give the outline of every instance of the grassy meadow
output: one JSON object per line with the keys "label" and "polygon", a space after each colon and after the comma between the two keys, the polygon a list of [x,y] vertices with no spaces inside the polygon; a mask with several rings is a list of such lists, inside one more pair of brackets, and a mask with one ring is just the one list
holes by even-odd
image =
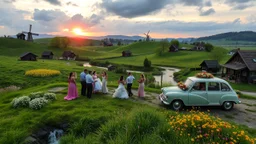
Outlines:
{"label": "grassy meadow", "polygon": [[[44,51],[48,50],[52,51],[56,56],[60,56],[64,50],[72,50],[81,57],[100,60],[120,64],[126,64],[138,66],[142,66],[145,56],[151,61],[153,65],[162,65],[178,67],[197,67],[205,59],[209,59],[209,53],[205,52],[200,52],[182,51],[175,53],[169,53],[167,52],[160,56],[156,52],[161,45],[159,42],[141,43],[137,42],[130,45],[107,47],[94,46],[76,47],[71,47],[63,49],[52,48],[42,42],[48,43],[49,39],[42,40],[37,43],[30,43],[22,40],[0,38],[0,89],[8,86],[14,85],[22,88],[17,91],[0,92],[0,144],[14,144],[27,143],[26,138],[40,129],[46,126],[50,126],[57,127],[65,122],[69,125],[60,141],[61,144],[83,144],[87,143],[94,144],[109,143],[107,144],[126,143],[155,144],[180,143],[188,144],[199,143],[237,143],[250,144],[255,142],[256,131],[245,126],[238,125],[231,122],[224,121],[205,112],[194,111],[182,113],[175,112],[164,108],[157,108],[149,105],[143,104],[139,101],[131,100],[112,99],[111,94],[106,95],[94,93],[91,100],[81,96],[77,99],[72,101],[65,101],[64,98],[67,93],[67,89],[57,92],[57,100],[49,103],[40,110],[33,110],[26,107],[13,108],[11,103],[14,98],[28,95],[33,92],[41,91],[46,92],[52,88],[68,86],[67,81],[68,74],[73,71],[79,74],[84,68],[80,62],[60,60],[45,60],[39,59],[36,61],[19,61],[19,56],[25,52],[32,52],[39,56]],[[25,76],[26,71],[35,69],[48,69],[61,71],[59,75],[42,77]],[[113,72],[108,72],[109,77],[107,86],[117,88],[117,81],[122,74],[117,74]],[[123,50],[130,50],[135,53],[133,57],[124,58],[120,57]],[[146,86],[144,91],[151,92],[160,93],[160,89],[150,88]],[[99,74],[103,70],[96,67],[88,67],[89,70],[96,70]],[[137,88],[139,83],[135,82],[132,88]],[[77,79],[77,81],[78,90],[82,89]],[[138,80],[140,74],[134,74]],[[228,58],[226,56],[223,61]]]}

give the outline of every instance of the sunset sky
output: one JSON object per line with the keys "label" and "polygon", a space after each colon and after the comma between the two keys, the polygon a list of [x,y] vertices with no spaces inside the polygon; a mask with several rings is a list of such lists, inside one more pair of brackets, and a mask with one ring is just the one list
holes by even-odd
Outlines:
{"label": "sunset sky", "polygon": [[101,36],[108,35],[128,35],[130,36],[137,35],[144,36],[142,35],[150,29],[152,38],[159,38],[198,37],[233,31],[256,31],[256,0],[0,0],[0,36],[7,35],[14,35],[22,31],[28,31],[30,23],[33,25],[32,32],[42,34],[65,35]]}

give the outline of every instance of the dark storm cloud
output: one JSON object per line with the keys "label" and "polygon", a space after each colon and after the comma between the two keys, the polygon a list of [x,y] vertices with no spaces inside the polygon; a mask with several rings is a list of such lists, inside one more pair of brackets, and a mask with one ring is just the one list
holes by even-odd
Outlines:
{"label": "dark storm cloud", "polygon": [[177,2],[181,2],[183,5],[188,6],[202,6],[203,4],[203,0],[180,0]]}
{"label": "dark storm cloud", "polygon": [[200,11],[200,16],[206,16],[211,15],[215,13],[215,10],[212,8],[209,9],[205,11],[201,10]]}
{"label": "dark storm cloud", "polygon": [[59,5],[60,7],[61,3],[59,0],[58,0],[43,0],[53,5]]}
{"label": "dark storm cloud", "polygon": [[151,13],[156,12],[160,10],[166,6],[168,4],[172,2],[172,0],[162,0],[158,1],[154,0],[128,0],[130,1],[124,0],[102,0],[102,3],[100,3],[100,7],[106,10],[106,11],[116,15],[128,18],[131,18],[146,15]]}

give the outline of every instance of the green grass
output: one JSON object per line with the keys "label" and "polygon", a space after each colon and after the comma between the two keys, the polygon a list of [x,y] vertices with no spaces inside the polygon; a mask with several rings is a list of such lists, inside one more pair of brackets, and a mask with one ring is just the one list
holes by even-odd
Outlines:
{"label": "green grass", "polygon": [[256,92],[256,85],[254,84],[239,83],[231,83],[230,81],[230,85],[231,85],[233,89],[246,91],[251,92]]}

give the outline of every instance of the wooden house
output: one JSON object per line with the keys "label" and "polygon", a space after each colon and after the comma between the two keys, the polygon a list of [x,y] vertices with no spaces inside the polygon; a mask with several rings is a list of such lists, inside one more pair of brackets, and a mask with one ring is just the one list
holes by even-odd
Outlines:
{"label": "wooden house", "polygon": [[256,83],[256,50],[251,51],[249,50],[239,50],[223,65],[222,72],[223,76],[228,79],[231,80],[235,80],[233,81],[240,83],[238,82],[252,83]]}
{"label": "wooden house", "polygon": [[107,66],[108,70],[108,71],[112,71],[115,70],[116,67],[110,64],[110,65]]}
{"label": "wooden house", "polygon": [[18,40],[19,39],[25,40],[26,35],[23,33],[19,33],[16,35]]}
{"label": "wooden house", "polygon": [[178,51],[178,47],[174,45],[171,45],[169,48],[169,52],[177,52]]}
{"label": "wooden house", "polygon": [[205,60],[200,64],[201,68],[202,71],[206,71],[210,73],[215,73],[219,71],[220,70],[220,66],[217,60]]}
{"label": "wooden house", "polygon": [[193,51],[205,51],[205,44],[202,42],[198,42],[200,43],[196,43],[194,47],[190,49]]}
{"label": "wooden house", "polygon": [[74,52],[70,51],[64,51],[62,55],[62,58],[68,60],[75,60],[76,56],[77,56]]}
{"label": "wooden house", "polygon": [[25,53],[20,56],[20,60],[25,61],[36,61],[37,59],[37,55],[34,54],[30,52],[27,52]]}
{"label": "wooden house", "polygon": [[122,54],[123,57],[130,57],[132,55],[131,51],[127,50],[125,51],[123,51]]}
{"label": "wooden house", "polygon": [[42,59],[53,59],[53,55],[55,55],[50,51],[44,51],[41,56]]}

